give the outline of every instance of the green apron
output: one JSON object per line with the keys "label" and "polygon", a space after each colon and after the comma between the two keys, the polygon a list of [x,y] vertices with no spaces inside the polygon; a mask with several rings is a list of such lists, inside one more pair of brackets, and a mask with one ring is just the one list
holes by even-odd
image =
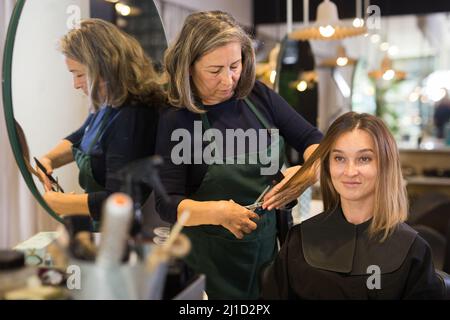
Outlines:
{"label": "green apron", "polygon": [[[101,135],[103,134],[108,123],[109,118],[110,110],[107,110],[104,115],[101,123],[94,138],[90,144],[86,153],[80,147],[81,142],[77,143],[72,146],[72,152],[76,163],[79,169],[79,184],[83,189],[87,193],[96,192],[105,190],[105,187],[99,184],[95,179],[92,171],[91,160],[91,154],[92,149],[98,141]],[[99,229],[99,221],[92,220],[93,232],[97,232]]]}
{"label": "green apron", "polygon": [[[186,260],[187,264],[195,271],[206,275],[206,290],[209,299],[259,299],[259,284],[261,271],[275,256],[277,252],[276,237],[276,221],[275,210],[269,211],[259,209],[255,212],[261,215],[257,224],[257,229],[251,233],[245,235],[243,239],[238,239],[228,230],[221,226],[205,225],[184,228],[183,232],[189,237],[192,243],[192,250]],[[258,152],[232,157],[233,164],[226,164],[226,157],[223,164],[210,164],[199,188],[190,198],[197,201],[207,201],[232,200],[243,206],[252,204],[271,182],[271,175],[261,175],[262,164],[237,164],[237,158],[244,156],[248,158],[257,157]],[[271,139],[271,144],[268,149],[262,151],[269,155],[275,143],[279,143],[279,170],[283,163],[283,140],[280,136],[277,140]],[[271,128],[266,120],[256,108],[251,101],[246,98],[246,103],[269,133]],[[202,120],[205,131],[211,127],[206,115],[202,113]],[[256,163],[249,161],[245,163]]]}

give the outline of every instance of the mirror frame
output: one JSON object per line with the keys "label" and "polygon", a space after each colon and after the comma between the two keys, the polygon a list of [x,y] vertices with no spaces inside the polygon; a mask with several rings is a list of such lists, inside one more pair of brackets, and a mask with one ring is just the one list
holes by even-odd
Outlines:
{"label": "mirror frame", "polygon": [[15,40],[17,29],[22,11],[27,0],[18,0],[14,8],[9,24],[4,48],[2,80],[3,100],[4,111],[5,119],[9,140],[16,162],[29,189],[35,198],[44,209],[55,219],[60,222],[62,222],[62,218],[49,207],[38,190],[30,172],[29,172],[23,156],[24,153],[19,138],[16,128],[13,106],[12,95],[12,63]]}

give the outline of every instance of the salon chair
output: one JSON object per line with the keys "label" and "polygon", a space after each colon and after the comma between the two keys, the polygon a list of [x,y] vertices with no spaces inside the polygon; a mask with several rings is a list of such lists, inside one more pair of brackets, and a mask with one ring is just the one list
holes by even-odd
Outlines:
{"label": "salon chair", "polygon": [[416,224],[424,225],[430,227],[434,229],[447,238],[448,229],[448,225],[450,222],[450,201],[439,205],[434,208],[426,213],[416,220]]}
{"label": "salon chair", "polygon": [[430,227],[422,225],[415,225],[411,227],[413,227],[419,234],[429,245],[432,251],[433,261],[435,268],[439,270],[443,270],[446,250],[446,238],[436,230]]}
{"label": "salon chair", "polygon": [[434,192],[430,192],[424,193],[419,196],[411,202],[410,210],[410,214],[408,218],[408,221],[414,224],[418,218],[422,217],[426,213],[438,206],[442,204],[450,201],[450,195],[440,192],[432,191]]}
{"label": "salon chair", "polygon": [[440,281],[441,281],[443,289],[443,295],[445,300],[450,300],[450,275],[440,270],[436,270],[436,274]]}
{"label": "salon chair", "polygon": [[435,263],[435,267],[447,273],[450,273],[450,201],[446,201],[432,208],[428,211],[423,213],[412,221],[408,223],[414,228],[419,228],[419,234],[429,243],[433,253],[433,260]]}
{"label": "salon chair", "polygon": [[438,192],[430,192],[422,194],[411,202],[409,213],[408,220],[407,219],[408,224],[413,225],[419,224],[418,220],[423,218],[427,213],[432,212],[436,208],[446,203],[450,202],[450,195],[444,193]]}
{"label": "salon chair", "polygon": [[443,236],[446,237],[447,233],[447,226],[450,220],[450,197],[438,193],[434,195],[430,194],[425,195],[414,202],[411,206],[410,215],[407,222],[410,226],[419,225],[423,225],[432,228],[437,231]]}
{"label": "salon chair", "polygon": [[444,292],[444,300],[450,300],[450,275],[445,272],[449,272],[448,268],[449,250],[450,252],[449,244],[448,240],[438,232],[432,228],[422,225],[415,225],[413,227],[425,241],[427,241],[430,246],[432,251],[433,261],[435,268],[436,274],[442,284]]}

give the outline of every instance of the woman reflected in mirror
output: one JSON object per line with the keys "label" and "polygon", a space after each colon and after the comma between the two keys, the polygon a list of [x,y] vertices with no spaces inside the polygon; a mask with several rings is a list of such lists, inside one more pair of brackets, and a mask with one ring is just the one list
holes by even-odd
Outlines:
{"label": "woman reflected in mirror", "polygon": [[[98,19],[88,19],[81,22],[80,27],[70,31],[60,39],[59,49],[64,56],[67,69],[72,75],[74,88],[81,91],[89,97],[90,113],[80,128],[63,139],[51,150],[39,159],[48,174],[52,174],[54,170],[75,161],[79,169],[79,182],[85,194],[64,193],[52,191],[52,183],[42,170],[38,170],[45,189],[44,199],[55,212],[60,215],[82,214],[89,215],[95,222],[100,220],[103,201],[112,193],[121,190],[121,183],[113,175],[127,164],[137,159],[149,156],[154,154],[159,107],[165,103],[157,75],[150,60],[145,54],[137,40],[118,29],[114,24]],[[144,198],[152,192],[147,188],[144,192]]]}

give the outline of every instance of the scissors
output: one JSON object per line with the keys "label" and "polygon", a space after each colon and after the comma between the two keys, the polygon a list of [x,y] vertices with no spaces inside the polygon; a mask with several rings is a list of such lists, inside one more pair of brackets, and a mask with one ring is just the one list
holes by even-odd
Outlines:
{"label": "scissors", "polygon": [[[270,189],[272,187],[283,180],[284,176],[282,172],[278,171],[272,178],[272,184],[267,186],[258,198],[253,204],[245,206],[246,209],[253,211],[259,208],[263,205],[264,201],[261,201]],[[293,207],[298,203],[296,199],[286,206],[287,209],[291,209]]]}
{"label": "scissors", "polygon": [[52,185],[52,191],[60,192],[64,193],[64,191],[57,181],[57,179],[53,178],[53,176],[49,174],[48,173],[46,169],[38,159],[34,157],[34,159],[38,167],[47,177],[50,181]]}
{"label": "scissors", "polygon": [[260,208],[263,204],[265,202],[261,201],[260,202],[256,202],[253,204],[245,206],[245,208],[252,211],[258,209],[256,208]]}
{"label": "scissors", "polygon": [[256,210],[256,209],[261,207],[262,206],[264,201],[261,201],[265,195],[269,190],[271,187],[272,186],[268,185],[256,200],[253,204],[245,206],[246,209],[251,210]]}

